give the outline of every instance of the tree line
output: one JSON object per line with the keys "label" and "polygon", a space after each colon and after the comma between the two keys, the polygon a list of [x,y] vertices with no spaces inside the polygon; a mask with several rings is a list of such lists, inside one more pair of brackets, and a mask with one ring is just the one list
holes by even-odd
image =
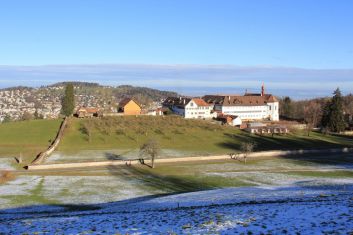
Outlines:
{"label": "tree line", "polygon": [[333,97],[311,99],[309,100],[294,101],[288,96],[280,99],[280,115],[282,119],[293,120],[305,123],[307,125],[308,135],[312,129],[318,127],[325,132],[341,132],[349,127],[353,127],[352,117],[353,113],[353,93],[343,97],[340,90],[338,87],[333,93]]}

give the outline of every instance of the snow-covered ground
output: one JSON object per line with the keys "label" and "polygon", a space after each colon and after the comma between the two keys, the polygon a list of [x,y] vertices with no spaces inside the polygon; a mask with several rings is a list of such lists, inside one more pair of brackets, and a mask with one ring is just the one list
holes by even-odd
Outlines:
{"label": "snow-covered ground", "polygon": [[308,186],[233,188],[197,192],[149,198],[143,198],[111,203],[83,206],[79,209],[61,206],[30,207],[26,208],[26,212],[20,209],[4,210],[0,211],[0,231],[5,234],[34,234],[139,234],[262,234],[348,234],[353,231],[353,200],[352,196],[353,188],[352,184],[338,184],[334,186],[327,185],[315,186]]}
{"label": "snow-covered ground", "polygon": [[14,159],[11,157],[0,157],[0,170],[12,170],[14,169],[13,162],[14,164]]}
{"label": "snow-covered ground", "polygon": [[[49,163],[75,162],[90,161],[102,161],[114,159],[137,159],[139,156],[139,149],[113,149],[109,150],[85,150],[74,153],[69,154],[60,152],[55,152],[48,158],[46,162]],[[195,156],[201,155],[205,155],[205,153],[200,153],[192,151],[188,151],[169,149],[161,149],[161,155],[164,158],[171,158]]]}
{"label": "snow-covered ground", "polygon": [[124,200],[154,194],[163,193],[163,191],[154,191],[146,189],[140,186],[138,181],[128,180],[121,177],[109,176],[19,176],[14,180],[0,186],[0,209],[19,207],[24,206],[45,204],[49,202],[57,204],[77,204],[84,203],[107,202]]}
{"label": "snow-covered ground", "polygon": [[[236,161],[207,162],[160,165],[149,173],[130,167],[77,169],[37,172],[18,171],[15,179],[0,185],[0,234],[148,234],[294,234],[348,234],[353,232],[353,165],[349,159],[353,155],[343,155],[347,160],[334,163],[312,161],[308,160],[275,158],[250,161],[246,164]],[[184,184],[186,180],[194,184],[207,185],[207,180],[217,187],[224,181],[229,182],[218,187],[230,187],[212,190],[169,195],[178,191],[174,187]],[[102,152],[89,152],[65,157],[56,152],[50,159],[55,162],[71,159],[79,161],[93,157],[96,159],[108,157]],[[11,167],[10,158],[0,159],[0,166],[7,168]],[[232,187],[231,186],[252,185],[255,187]],[[109,152],[119,156],[119,152]]]}

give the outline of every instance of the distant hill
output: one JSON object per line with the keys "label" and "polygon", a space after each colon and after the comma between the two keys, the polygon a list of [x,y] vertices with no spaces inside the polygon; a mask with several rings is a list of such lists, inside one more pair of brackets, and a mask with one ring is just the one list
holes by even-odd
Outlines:
{"label": "distant hill", "polygon": [[61,82],[46,86],[49,87],[55,87],[64,86],[68,84],[73,84],[74,86],[87,87],[98,87],[101,85],[97,83],[82,82],[76,81],[68,81],[66,82]]}
{"label": "distant hill", "polygon": [[124,98],[131,97],[135,98],[139,103],[144,104],[150,103],[154,101],[157,102],[170,96],[180,96],[175,92],[167,91],[163,91],[155,89],[143,87],[136,87],[128,85],[123,85],[113,88],[112,92],[115,97],[119,100]]}
{"label": "distant hill", "polygon": [[115,97],[118,102],[125,98],[132,98],[144,106],[146,106],[154,102],[159,102],[169,96],[178,96],[177,92],[165,91],[161,91],[161,90],[144,87],[137,87],[129,85],[122,85],[114,87],[112,86],[103,86],[97,83],[77,82],[64,82],[60,83],[57,83],[50,86],[51,87],[61,87],[66,85],[70,83],[75,86],[75,93],[78,95],[92,95],[105,97],[108,102],[111,97]]}
{"label": "distant hill", "polygon": [[16,87],[2,88],[1,87],[0,91],[6,91],[21,90],[31,90],[35,88],[24,86],[14,86]]}
{"label": "distant hill", "polygon": [[[159,102],[169,96],[179,96],[176,92],[168,91],[163,91],[146,87],[137,87],[129,85],[111,86],[104,86],[97,83],[82,82],[76,81],[69,81],[65,82],[61,82],[46,86],[41,86],[40,88],[22,87],[13,87],[1,89],[10,91],[13,90],[25,90],[32,93],[33,97],[49,97],[50,100],[54,97],[60,97],[63,93],[63,87],[70,83],[74,85],[75,89],[75,94],[80,97],[85,97],[83,102],[89,104],[95,104],[103,106],[106,104],[114,104],[125,98],[133,98],[143,106],[147,106],[152,104],[154,102]],[[91,102],[93,98],[95,102]],[[28,97],[25,99],[29,99]]]}

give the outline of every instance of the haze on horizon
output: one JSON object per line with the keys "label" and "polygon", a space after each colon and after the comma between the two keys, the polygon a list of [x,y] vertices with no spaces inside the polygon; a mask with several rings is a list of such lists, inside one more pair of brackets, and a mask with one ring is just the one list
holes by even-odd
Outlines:
{"label": "haze on horizon", "polygon": [[144,86],[159,89],[175,91],[181,94],[187,95],[224,94],[242,94],[246,90],[258,93],[263,82],[267,91],[278,96],[291,96],[292,98],[299,99],[330,96],[332,92],[335,88],[340,87],[344,94],[351,93],[353,86],[353,70],[320,70],[293,68],[277,67],[245,67],[225,65],[125,65],[115,64],[117,65],[68,65],[34,66],[0,66],[1,82],[0,88],[15,86],[25,86],[36,87],[66,81],[96,82],[103,85],[113,85],[111,86],[123,85]]}
{"label": "haze on horizon", "polygon": [[34,86],[46,85],[62,81],[81,81],[96,82],[106,85],[117,85],[126,84],[171,90],[188,95],[200,95],[208,93],[243,93],[246,88],[257,92],[263,81],[269,92],[279,96],[289,95],[297,99],[325,96],[330,96],[333,90],[339,86],[345,95],[353,92],[353,20],[351,16],[353,2],[348,0],[335,1],[274,1],[235,1],[229,0],[213,1],[209,0],[151,1],[144,0],[138,1],[72,1],[68,0],[56,1],[26,1],[14,0],[2,2],[0,10],[0,26],[2,30],[0,40],[0,88],[19,85]]}

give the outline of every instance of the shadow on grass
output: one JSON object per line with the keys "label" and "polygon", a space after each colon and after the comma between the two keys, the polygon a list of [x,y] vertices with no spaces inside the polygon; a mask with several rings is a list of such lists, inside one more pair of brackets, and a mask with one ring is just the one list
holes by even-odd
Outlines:
{"label": "shadow on grass", "polygon": [[109,152],[105,152],[104,155],[106,159],[111,161],[116,160],[124,160],[124,157],[118,154],[111,153]]}
{"label": "shadow on grass", "polygon": [[338,148],[342,147],[353,146],[353,142],[351,138],[347,138],[344,136],[315,136],[309,137],[305,136],[283,135],[274,135],[273,137],[270,135],[258,135],[245,133],[239,134],[233,134],[225,133],[224,135],[226,136],[228,141],[219,144],[220,147],[224,147],[236,150],[239,150],[242,142],[252,142],[256,144],[256,148],[255,151],[272,150],[276,150],[281,149],[285,150],[304,149],[319,149]]}
{"label": "shadow on grass", "polygon": [[[129,209],[130,208],[129,204],[133,205],[142,202],[152,199],[167,196],[164,194],[158,194],[160,195],[145,196],[113,202],[88,204],[58,204],[36,205],[18,207],[16,208],[0,209],[0,221],[5,222],[10,222],[16,220],[23,221],[29,219],[40,219],[44,218],[47,219],[51,217],[61,217],[65,218],[68,216],[67,212],[76,213],[75,216],[99,215],[103,213],[114,213],[114,211],[99,211],[110,208],[116,207],[117,213],[131,213]],[[336,185],[328,184],[310,184],[310,181],[301,181],[303,182],[298,182],[293,186],[285,187],[287,188],[280,187],[280,190],[288,191],[295,198],[300,198],[310,194],[311,191],[319,190],[325,192],[329,192],[329,194],[318,194],[317,197],[326,197],[333,196],[338,193],[350,196],[353,191],[353,184],[349,183],[344,183]],[[282,201],[279,199],[274,199],[267,201],[261,200],[256,203],[253,197],[249,196],[249,200],[244,203],[249,204],[285,203],[289,201]],[[236,202],[230,203],[220,201],[220,204],[210,198],[209,204],[207,205],[195,206],[198,207],[210,207],[232,205],[240,205]],[[276,192],[273,188],[269,189],[263,189],[259,188],[258,194],[268,190],[274,193],[275,198],[276,198]],[[174,208],[168,207],[158,210],[172,210],[179,209],[179,205]],[[251,189],[250,193],[254,193],[253,189]],[[190,205],[190,208],[196,208],[194,206]],[[335,189],[335,193],[331,191]],[[314,197],[310,196],[308,197],[312,198]]]}
{"label": "shadow on grass", "polygon": [[[343,148],[348,147],[353,147],[353,142],[349,136],[341,136],[343,135],[333,136],[329,135],[323,136],[317,133],[313,133],[313,137],[286,135],[274,135],[273,137],[269,135],[263,135],[261,136],[253,134],[230,134],[226,133],[227,141],[219,144],[220,147],[231,149],[235,151],[240,151],[242,142],[251,142],[255,143],[254,151],[279,150],[303,150],[307,149],[327,150],[327,152],[322,153],[312,153],[289,155],[281,156],[281,158],[293,160],[300,160],[304,163],[307,162],[321,164],[339,165],[342,167],[352,168],[353,160],[353,152],[343,152]],[[342,149],[342,151],[333,152],[331,149]]]}
{"label": "shadow on grass", "polygon": [[107,168],[111,174],[119,177],[123,176],[132,181],[138,182],[142,184],[142,186],[150,188],[154,190],[164,191],[168,194],[173,193],[190,192],[195,191],[206,190],[210,189],[217,188],[216,185],[201,180],[201,178],[193,176],[179,176],[161,175],[154,172],[154,169],[152,169],[147,166],[136,166],[132,165],[123,167],[119,166],[108,166]]}

